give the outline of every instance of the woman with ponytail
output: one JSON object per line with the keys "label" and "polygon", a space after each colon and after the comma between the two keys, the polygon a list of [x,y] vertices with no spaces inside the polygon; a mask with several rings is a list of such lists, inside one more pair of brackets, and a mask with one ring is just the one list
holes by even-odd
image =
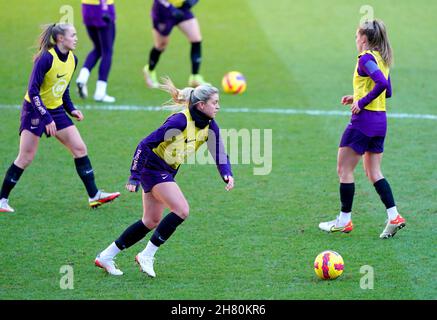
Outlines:
{"label": "woman with ponytail", "polygon": [[339,232],[348,233],[353,230],[351,215],[355,187],[353,172],[358,163],[363,157],[363,166],[369,180],[374,186],[386,208],[388,218],[386,226],[380,236],[381,240],[392,237],[406,225],[404,218],[398,213],[390,185],[381,172],[381,165],[387,128],[386,109],[386,98],[390,98],[392,93],[389,69],[393,62],[393,55],[384,23],[380,20],[370,20],[359,26],[356,35],[356,45],[359,53],[353,79],[354,94],[342,97],[341,101],[342,105],[350,105],[352,117],[342,136],[338,152],[337,167],[340,184],[340,192],[341,208],[340,213],[335,220],[320,223],[319,228],[328,232]]}
{"label": "woman with ponytail", "polygon": [[45,26],[39,40],[39,49],[34,58],[34,64],[27,91],[24,98],[23,106],[21,111],[20,140],[19,154],[6,173],[0,192],[0,212],[15,212],[8,204],[9,194],[15,186],[23,172],[32,162],[36,154],[41,136],[45,133],[47,137],[54,136],[72,153],[78,174],[84,184],[88,194],[90,207],[97,207],[118,197],[119,193],[106,193],[97,189],[92,166],[87,154],[87,148],[81,137],[77,128],[73,123],[69,116],[73,117],[78,121],[82,121],[84,117],[80,110],[75,108],[70,98],[69,91],[69,84],[77,64],[77,59],[72,50],[76,49],[77,37],[75,27],[69,24],[53,24]]}
{"label": "woman with ponytail", "polygon": [[[145,249],[136,256],[135,260],[140,266],[141,270],[150,276],[155,278],[155,273],[153,268],[154,256],[159,247],[172,235],[178,226],[186,220],[189,214],[189,205],[184,195],[174,179],[181,164],[206,141],[208,148],[217,165],[218,170],[226,185],[225,189],[229,191],[235,186],[230,163],[221,139],[219,128],[214,118],[219,110],[219,97],[217,88],[207,85],[202,85],[194,88],[177,89],[169,78],[159,87],[171,95],[170,102],[174,108],[183,106],[183,110],[170,116],[161,127],[154,131],[139,143],[134,154],[131,169],[131,175],[126,186],[127,190],[131,192],[137,192],[141,183],[143,203],[143,217],[129,227],[95,259],[96,266],[105,269],[110,275],[120,275],[124,274],[115,266],[114,258],[120,251],[128,248],[144,238],[149,231],[155,230]],[[162,219],[164,208],[168,208],[171,212]]]}

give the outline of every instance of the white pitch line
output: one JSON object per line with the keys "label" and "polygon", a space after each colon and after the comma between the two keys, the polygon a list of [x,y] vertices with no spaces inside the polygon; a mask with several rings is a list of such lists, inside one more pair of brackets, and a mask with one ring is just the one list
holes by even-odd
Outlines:
{"label": "white pitch line", "polygon": [[[291,115],[327,116],[350,116],[350,111],[324,110],[313,110],[286,108],[237,108],[225,107],[220,110],[220,112],[237,113],[257,113],[268,114]],[[77,109],[88,110],[111,111],[169,111],[164,108],[157,106],[146,106],[124,105],[111,105],[103,104],[101,105],[85,105],[83,106],[77,105]],[[437,120],[437,115],[427,114],[392,113],[388,112],[386,116],[390,118],[413,119]],[[21,105],[10,105],[0,104],[0,109],[20,109]]]}

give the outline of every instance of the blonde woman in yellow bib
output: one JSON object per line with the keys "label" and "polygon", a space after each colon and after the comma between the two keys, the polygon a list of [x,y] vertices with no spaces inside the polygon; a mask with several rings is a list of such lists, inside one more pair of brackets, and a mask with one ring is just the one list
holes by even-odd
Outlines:
{"label": "blonde woman in yellow bib", "polygon": [[354,94],[342,97],[341,101],[342,105],[350,105],[352,116],[350,122],[346,128],[341,140],[338,153],[337,166],[340,183],[340,191],[341,209],[339,214],[335,220],[320,223],[319,228],[328,232],[339,232],[348,233],[353,230],[351,215],[353,199],[355,190],[354,177],[354,169],[362,157],[364,168],[369,180],[374,186],[386,208],[388,219],[386,226],[380,236],[381,240],[392,237],[406,225],[405,220],[398,212],[390,186],[381,171],[381,164],[387,127],[386,110],[386,99],[392,96],[390,76],[390,67],[393,61],[393,55],[384,23],[380,20],[370,20],[361,25],[356,32],[356,46],[359,53],[356,66],[354,70],[353,83]]}
{"label": "blonde woman in yellow bib", "polygon": [[[155,229],[145,249],[136,256],[136,261],[140,266],[141,270],[151,277],[155,277],[154,264],[154,256],[159,247],[164,244],[182,223],[188,218],[190,211],[189,205],[183,193],[176,182],[175,177],[180,167],[190,155],[194,154],[201,145],[206,142],[210,153],[214,159],[221,177],[226,184],[225,188],[228,192],[235,186],[230,162],[220,136],[220,130],[215,118],[220,108],[219,103],[219,93],[218,89],[209,85],[202,85],[194,88],[177,89],[168,78],[165,84],[160,87],[171,94],[172,100],[179,107],[185,107],[183,111],[178,112],[172,115],[156,130],[143,139],[136,148],[131,165],[131,175],[126,186],[127,190],[131,192],[138,191],[140,184],[143,190],[143,217],[125,230],[121,235],[96,257],[95,262],[96,266],[105,269],[109,274],[118,276],[124,273],[115,266],[114,259],[119,252],[130,247],[145,237],[148,232]],[[164,208],[169,208],[171,212],[163,218]]]}
{"label": "blonde woman in yellow bib", "polygon": [[24,170],[30,165],[36,154],[41,136],[45,133],[47,137],[54,136],[70,151],[73,156],[77,171],[86,188],[89,198],[89,207],[97,207],[118,197],[120,193],[106,193],[96,188],[93,170],[87,154],[87,148],[77,128],[73,123],[69,116],[81,122],[84,118],[82,112],[74,107],[69,94],[69,85],[77,64],[77,59],[72,50],[76,49],[77,35],[74,26],[67,24],[52,24],[45,27],[39,39],[39,50],[34,59],[34,65],[21,111],[20,140],[19,154],[7,171],[0,192],[0,212],[15,212],[8,204],[9,194],[17,183]]}

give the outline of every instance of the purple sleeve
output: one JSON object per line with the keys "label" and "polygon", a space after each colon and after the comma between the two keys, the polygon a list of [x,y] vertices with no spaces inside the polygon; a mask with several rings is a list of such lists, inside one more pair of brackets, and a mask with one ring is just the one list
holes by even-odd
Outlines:
{"label": "purple sleeve", "polygon": [[71,115],[74,110],[76,110],[70,96],[69,89],[69,84],[63,95],[63,104],[66,111]]}
{"label": "purple sleeve", "polygon": [[379,68],[374,58],[371,54],[366,54],[359,58],[358,74],[362,75],[366,75],[370,77],[375,83],[374,88],[364,97],[358,101],[358,105],[360,109],[364,108],[380,95],[383,91],[387,89],[389,85],[387,80],[382,72]]}
{"label": "purple sleeve", "polygon": [[388,86],[386,90],[386,98],[391,98],[392,94],[391,79],[389,74],[388,81]]}
{"label": "purple sleeve", "polygon": [[50,124],[53,120],[51,116],[48,112],[46,106],[44,105],[40,96],[40,88],[44,80],[45,75],[50,69],[52,65],[53,60],[53,56],[48,52],[44,52],[35,62],[29,82],[28,89],[28,93],[32,106],[38,111],[42,118],[45,124]]}
{"label": "purple sleeve", "polygon": [[135,151],[131,165],[131,175],[129,180],[134,180],[139,181],[140,179],[141,170],[147,162],[147,158],[149,153],[162,142],[176,135],[181,133],[186,128],[187,124],[186,116],[181,113],[176,113],[168,118],[161,127],[154,131],[140,142],[137,147]]}
{"label": "purple sleeve", "polygon": [[224,145],[220,135],[220,129],[214,119],[210,123],[210,129],[208,137],[208,147],[209,151],[216,163],[219,173],[224,181],[224,176],[233,176],[230,163],[229,158],[225,151]]}
{"label": "purple sleeve", "polygon": [[[76,110],[70,96],[70,92],[69,91],[70,85],[68,85],[63,95],[63,104],[66,111],[71,115],[72,111]],[[74,56],[75,62],[75,71],[78,63],[78,60],[76,56]]]}

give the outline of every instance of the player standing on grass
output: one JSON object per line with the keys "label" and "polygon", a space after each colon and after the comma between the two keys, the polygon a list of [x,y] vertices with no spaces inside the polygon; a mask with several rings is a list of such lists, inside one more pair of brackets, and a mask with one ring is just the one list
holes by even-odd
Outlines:
{"label": "player standing on grass", "polygon": [[201,51],[201,43],[202,39],[199,24],[197,20],[192,13],[191,9],[199,0],[154,0],[151,11],[151,15],[153,26],[152,34],[153,34],[154,45],[150,51],[148,63],[143,69],[145,80],[148,87],[153,88],[158,88],[159,86],[155,69],[161,55],[166,48],[169,42],[169,36],[174,26],[177,26],[185,35],[191,44],[190,59],[191,59],[192,73],[189,78],[188,85],[194,87],[201,85],[208,84],[199,73],[202,56]]}
{"label": "player standing on grass", "polygon": [[15,212],[8,204],[9,194],[17,183],[24,170],[30,165],[36,154],[41,136],[44,132],[48,137],[55,136],[72,153],[77,171],[87,190],[89,197],[89,206],[95,207],[119,197],[120,193],[106,193],[97,189],[92,166],[87,154],[87,148],[81,137],[77,128],[67,114],[81,121],[85,118],[82,113],[74,107],[69,94],[69,84],[77,64],[77,59],[72,51],[76,48],[77,37],[75,28],[69,24],[52,24],[45,27],[39,39],[39,51],[34,58],[34,65],[21,111],[20,141],[19,154],[7,171],[0,192],[0,212]]}
{"label": "player standing on grass", "polygon": [[115,98],[106,94],[107,82],[112,62],[113,49],[116,31],[115,24],[116,15],[115,10],[114,0],[82,0],[82,11],[83,21],[86,27],[89,36],[94,46],[93,50],[89,53],[87,57],[76,81],[77,89],[80,97],[84,99],[88,96],[87,84],[90,73],[100,59],[99,73],[94,96],[94,100],[101,102],[111,103],[115,102]]}
{"label": "player standing on grass", "polygon": [[362,157],[365,172],[368,178],[375,188],[386,208],[388,216],[388,222],[379,237],[383,239],[393,237],[399,229],[405,227],[405,219],[399,215],[390,186],[381,171],[381,164],[387,127],[386,112],[386,98],[390,98],[392,94],[389,69],[393,61],[392,51],[384,24],[381,20],[372,20],[366,22],[359,27],[356,33],[356,45],[359,53],[357,65],[354,72],[353,82],[354,96],[344,96],[340,102],[345,105],[351,105],[352,117],[342,136],[338,153],[337,166],[340,183],[340,189],[341,211],[336,220],[320,223],[318,228],[330,232],[351,232],[353,228],[351,217],[352,206],[355,188],[353,172],[356,166]]}
{"label": "player standing on grass", "polygon": [[[229,191],[234,187],[234,181],[229,160],[224,150],[218,126],[214,119],[219,109],[219,99],[218,90],[214,87],[206,85],[178,90],[168,78],[160,88],[170,93],[175,104],[185,106],[185,110],[174,114],[167,119],[163,125],[140,142],[135,151],[131,167],[131,175],[125,188],[131,192],[136,192],[140,183],[143,189],[143,217],[125,230],[119,237],[97,256],[95,264],[114,276],[124,274],[115,266],[114,259],[119,252],[130,247],[145,237],[148,232],[155,229],[153,234],[145,249],[136,256],[136,261],[140,266],[142,271],[155,278],[155,273],[153,268],[154,256],[159,247],[167,241],[179,225],[185,221],[189,214],[189,206],[187,200],[174,179],[181,164],[207,140],[209,151],[214,158],[221,176],[227,184],[225,188]],[[171,212],[162,219],[162,215],[165,208],[169,208]]]}

